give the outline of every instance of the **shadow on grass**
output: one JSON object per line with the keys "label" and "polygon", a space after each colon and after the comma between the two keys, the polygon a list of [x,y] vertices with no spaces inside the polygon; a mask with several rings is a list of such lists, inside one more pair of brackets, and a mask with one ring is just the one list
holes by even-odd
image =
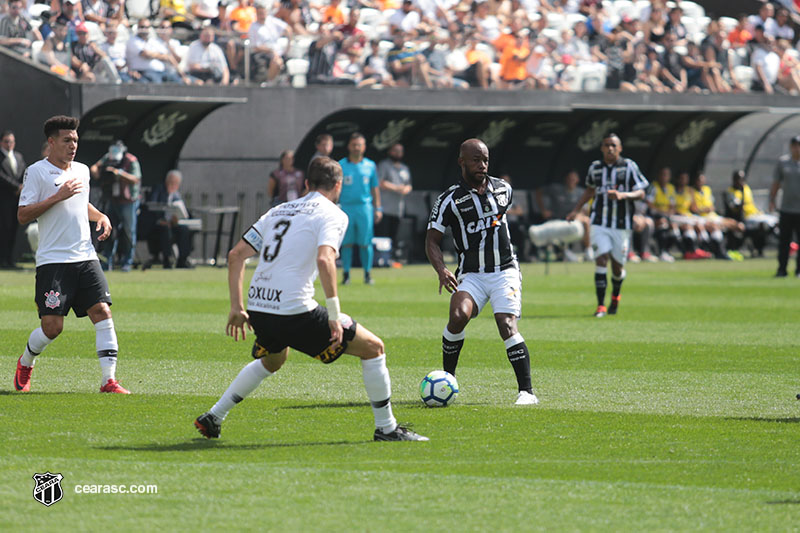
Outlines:
{"label": "shadow on grass", "polygon": [[800,505],[800,500],[777,500],[775,501],[769,501],[765,502],[766,504],[771,505]]}
{"label": "shadow on grass", "polygon": [[234,450],[257,450],[275,448],[314,446],[346,446],[361,445],[372,440],[358,441],[311,442],[297,442],[242,444],[229,443],[224,441],[196,438],[186,442],[167,444],[152,443],[136,445],[97,446],[95,449],[114,451],[161,452],[206,450],[211,449]]}
{"label": "shadow on grass", "polygon": [[91,391],[77,392],[53,391],[34,391],[22,392],[14,390],[13,389],[9,390],[0,389],[0,396],[17,396],[21,397],[34,396],[43,396],[65,395],[87,394]]}
{"label": "shadow on grass", "polygon": [[[369,402],[342,402],[340,403],[320,403],[297,405],[280,406],[275,409],[304,409],[327,408],[349,408],[356,407],[360,408],[369,407]],[[393,406],[401,405],[406,406],[422,406],[421,402],[404,400],[405,401],[393,401],[391,402]]]}
{"label": "shadow on grass", "polygon": [[800,417],[773,418],[759,417],[730,417],[726,420],[749,421],[759,422],[776,423],[800,423]]}

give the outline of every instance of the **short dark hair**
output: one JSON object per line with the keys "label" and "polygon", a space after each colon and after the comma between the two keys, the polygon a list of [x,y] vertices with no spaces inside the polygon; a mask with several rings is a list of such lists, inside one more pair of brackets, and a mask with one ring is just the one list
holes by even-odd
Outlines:
{"label": "short dark hair", "polygon": [[323,156],[315,158],[310,164],[307,177],[309,188],[313,190],[319,189],[328,191],[333,189],[337,183],[341,181],[343,176],[342,169],[339,163],[328,157]]}
{"label": "short dark hair", "polygon": [[361,138],[366,140],[364,135],[362,133],[358,132],[353,132],[350,136],[348,142],[349,145],[349,142],[355,139]]}
{"label": "short dark hair", "polygon": [[607,132],[602,138],[603,141],[609,138],[615,138],[621,141],[621,139],[619,135],[617,133],[613,132]]}
{"label": "short dark hair", "polygon": [[322,142],[327,140],[331,140],[333,139],[331,135],[326,133],[318,134],[315,140],[315,146],[319,145]]}
{"label": "short dark hair", "polygon": [[733,172],[732,177],[734,181],[738,179],[745,180],[746,180],[746,174],[744,170],[738,169]]}
{"label": "short dark hair", "polygon": [[3,130],[1,134],[0,132],[0,139],[2,139],[10,135],[14,135],[14,132],[11,130]]}
{"label": "short dark hair", "polygon": [[44,131],[45,137],[49,138],[57,135],[60,130],[77,130],[79,125],[79,119],[75,117],[60,115],[49,118],[44,124]]}

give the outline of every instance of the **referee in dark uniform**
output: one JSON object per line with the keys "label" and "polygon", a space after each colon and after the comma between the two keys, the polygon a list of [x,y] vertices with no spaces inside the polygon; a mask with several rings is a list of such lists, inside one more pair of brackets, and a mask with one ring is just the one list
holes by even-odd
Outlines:
{"label": "referee in dark uniform", "polygon": [[[566,216],[568,221],[574,220],[585,203],[594,197],[590,214],[591,232],[591,243],[595,251],[595,284],[598,306],[595,312],[595,317],[602,317],[608,314],[616,314],[620,299],[621,286],[626,276],[625,265],[629,249],[635,211],[634,201],[644,199],[649,184],[634,161],[621,156],[622,146],[620,138],[614,133],[609,133],[603,138],[601,146],[602,159],[594,161],[590,166],[586,178],[586,189],[571,213]],[[605,308],[605,295],[607,284],[607,267],[609,255],[612,263],[612,296],[609,308]]]}
{"label": "referee in dark uniform", "polygon": [[[506,213],[512,202],[512,189],[504,180],[488,176],[489,152],[485,144],[478,139],[470,139],[463,142],[460,148],[458,162],[462,172],[462,182],[451,187],[439,196],[430,215],[426,239],[426,254],[439,278],[439,293],[444,288],[451,293],[449,319],[442,338],[444,370],[454,375],[465,336],[464,330],[470,319],[478,315],[487,302],[491,303],[500,335],[504,342],[508,358],[515,372],[518,384],[517,405],[536,405],[538,400],[532,391],[529,350],[517,327],[517,320],[521,312],[521,277],[517,260],[512,248]],[[445,265],[441,248],[443,236],[448,226],[452,228],[455,247],[458,254],[458,267],[454,275]]]}

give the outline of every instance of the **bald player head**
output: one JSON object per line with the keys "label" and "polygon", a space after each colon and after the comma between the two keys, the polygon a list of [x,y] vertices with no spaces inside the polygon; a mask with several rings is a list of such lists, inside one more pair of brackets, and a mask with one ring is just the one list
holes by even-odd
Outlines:
{"label": "bald player head", "polygon": [[485,182],[487,176],[489,160],[489,152],[484,142],[479,139],[472,138],[465,141],[460,146],[458,162],[462,170],[462,177],[470,186],[475,187],[479,186]]}

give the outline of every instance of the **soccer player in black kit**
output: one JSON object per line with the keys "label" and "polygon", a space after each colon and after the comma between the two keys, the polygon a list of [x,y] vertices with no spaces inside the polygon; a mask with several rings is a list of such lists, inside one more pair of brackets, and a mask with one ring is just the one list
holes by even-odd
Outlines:
{"label": "soccer player in black kit", "polygon": [[[462,181],[448,189],[438,197],[430,215],[426,239],[426,254],[439,278],[439,293],[444,288],[451,293],[449,320],[444,330],[442,342],[444,370],[454,375],[465,336],[464,330],[470,319],[478,315],[487,302],[491,302],[500,335],[504,342],[508,358],[515,372],[519,390],[515,405],[534,405],[539,402],[532,390],[529,352],[522,335],[518,332],[517,321],[521,311],[521,276],[518,263],[512,248],[506,213],[512,202],[512,188],[504,180],[488,176],[489,152],[485,144],[479,139],[470,139],[463,142],[460,148],[458,161],[462,174]],[[454,274],[445,266],[441,247],[444,234],[448,225],[452,228],[455,247],[458,254],[458,267]]]}

